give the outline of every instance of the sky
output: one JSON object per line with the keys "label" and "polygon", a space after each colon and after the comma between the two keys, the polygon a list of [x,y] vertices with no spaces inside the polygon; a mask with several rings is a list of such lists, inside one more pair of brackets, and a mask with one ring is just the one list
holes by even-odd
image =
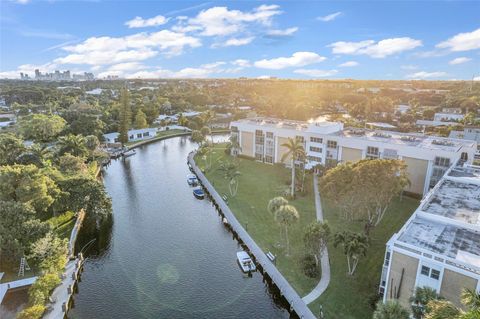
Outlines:
{"label": "sky", "polygon": [[263,78],[271,77],[303,79],[371,79],[480,80],[480,1],[223,1],[104,1],[98,0],[70,1],[0,0],[0,78],[18,78],[20,71],[33,76],[35,68],[45,72],[70,70],[74,73],[91,72],[100,78],[112,75],[128,78],[233,78],[240,77]]}

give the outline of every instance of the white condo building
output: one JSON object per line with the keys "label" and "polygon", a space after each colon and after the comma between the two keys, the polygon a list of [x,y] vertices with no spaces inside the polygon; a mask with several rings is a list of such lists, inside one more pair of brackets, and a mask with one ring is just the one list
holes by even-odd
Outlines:
{"label": "white condo building", "polygon": [[[377,130],[361,129],[344,129],[343,124],[338,122],[316,121],[306,122],[268,118],[253,118],[234,121],[230,124],[232,134],[238,137],[242,155],[267,163],[280,163],[287,149],[281,145],[291,138],[295,138],[302,141],[308,157],[306,167],[311,168],[319,164],[325,165],[343,162],[356,161],[367,158],[401,159],[405,161],[411,184],[406,191],[422,195],[426,194],[442,177],[448,168],[459,161],[471,163],[477,149],[476,141],[463,140]],[[291,163],[287,159],[286,166]]]}
{"label": "white condo building", "polygon": [[380,284],[380,293],[383,294],[384,301],[392,299],[398,300],[402,305],[409,308],[410,304],[409,298],[413,295],[416,287],[429,287],[436,290],[438,294],[460,307],[461,303],[460,297],[463,289],[468,288],[480,293],[480,167],[467,165],[463,167],[455,166],[449,169],[443,178],[424,198],[415,212],[400,230],[388,240]]}

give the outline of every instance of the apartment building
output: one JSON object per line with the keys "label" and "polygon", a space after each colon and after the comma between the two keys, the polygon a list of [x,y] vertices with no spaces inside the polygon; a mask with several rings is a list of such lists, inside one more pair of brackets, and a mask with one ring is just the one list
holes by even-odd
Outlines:
{"label": "apartment building", "polygon": [[440,181],[424,198],[415,212],[398,233],[394,234],[387,244],[380,286],[380,292],[385,300],[396,299],[405,307],[410,307],[409,299],[413,294],[416,287],[429,287],[434,289],[443,297],[461,307],[460,297],[462,290],[466,288],[480,292],[480,166],[465,165],[461,167],[455,166],[449,169]]}
{"label": "apartment building", "polygon": [[[311,168],[319,164],[325,165],[343,162],[356,161],[367,158],[401,159],[405,161],[411,184],[406,191],[422,195],[426,194],[442,177],[446,170],[454,163],[460,160],[469,163],[473,160],[478,144],[474,141],[425,136],[417,134],[407,134],[387,131],[363,129],[345,129],[342,123],[337,122],[319,121],[306,122],[268,118],[251,118],[231,122],[230,126],[233,135],[237,136],[241,147],[240,153],[244,155],[265,163],[280,163],[283,155],[288,151],[282,145],[290,138],[294,138],[303,142],[307,155],[306,167]],[[285,160],[286,165],[290,165],[290,160]]]}

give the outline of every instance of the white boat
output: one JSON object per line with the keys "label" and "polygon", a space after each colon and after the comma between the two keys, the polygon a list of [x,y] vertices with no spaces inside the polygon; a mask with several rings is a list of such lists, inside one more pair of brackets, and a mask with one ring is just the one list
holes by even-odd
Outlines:
{"label": "white boat", "polygon": [[248,273],[256,270],[256,267],[254,263],[250,257],[247,252],[243,251],[239,251],[238,253],[237,251],[237,260],[239,265],[244,273]]}
{"label": "white boat", "polygon": [[126,151],[122,153],[122,155],[124,158],[127,157],[131,156],[136,154],[136,151],[133,149]]}
{"label": "white boat", "polygon": [[193,193],[196,198],[199,199],[204,199],[205,195],[205,194],[202,188],[201,187],[197,187],[193,189]]}
{"label": "white boat", "polygon": [[198,184],[198,180],[196,176],[192,174],[188,174],[190,175],[187,175],[187,181],[188,185],[193,186],[199,185]]}

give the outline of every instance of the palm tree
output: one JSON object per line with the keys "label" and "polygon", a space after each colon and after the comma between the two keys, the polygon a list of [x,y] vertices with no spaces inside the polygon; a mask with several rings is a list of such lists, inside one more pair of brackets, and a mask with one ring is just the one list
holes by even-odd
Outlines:
{"label": "palm tree", "polygon": [[410,299],[412,310],[413,316],[417,319],[421,319],[425,314],[426,310],[426,306],[431,300],[435,300],[439,299],[438,293],[433,289],[429,287],[416,287],[414,295]]}
{"label": "palm tree", "polygon": [[280,197],[276,197],[270,200],[268,204],[267,209],[273,216],[275,213],[280,207],[288,204],[288,200],[285,199],[285,198],[278,196]]}
{"label": "palm tree", "polygon": [[287,148],[287,152],[282,156],[281,161],[284,162],[290,155],[291,159],[291,197],[294,198],[295,194],[295,163],[297,159],[304,158],[306,157],[304,148],[302,143],[299,139],[288,138],[288,142],[281,144],[281,146]]}
{"label": "palm tree", "polygon": [[353,275],[355,271],[361,256],[365,256],[369,245],[368,238],[365,234],[361,233],[354,233],[346,231],[334,234],[334,247],[337,247],[338,245],[342,245],[344,249],[344,253],[347,257],[348,273],[349,275]]}
{"label": "palm tree", "polygon": [[239,141],[238,135],[234,134],[232,134],[229,138],[230,144],[229,144],[231,151],[234,151],[229,155],[233,155],[235,158],[238,154],[238,151],[241,151],[241,147]]}
{"label": "palm tree", "polygon": [[280,225],[284,227],[285,236],[287,249],[286,250],[286,254],[288,257],[289,253],[289,246],[288,227],[297,222],[299,218],[299,214],[295,207],[287,204],[288,205],[283,205],[278,208],[275,212],[275,221]]}
{"label": "palm tree", "polygon": [[480,294],[471,289],[464,289],[462,293],[461,298],[462,304],[463,304],[469,308],[469,309],[480,310]]}
{"label": "palm tree", "polygon": [[224,178],[228,180],[229,190],[232,197],[235,197],[237,193],[239,183],[238,178],[241,174],[238,170],[238,165],[232,162],[225,162],[221,163],[219,168],[224,174]]}
{"label": "palm tree", "polygon": [[399,304],[398,301],[390,300],[385,303],[381,301],[377,303],[376,309],[373,315],[373,319],[408,319],[409,315],[408,311]]}
{"label": "palm tree", "polygon": [[62,155],[66,153],[69,153],[73,155],[82,157],[88,155],[88,150],[87,150],[85,137],[81,135],[76,135],[71,134],[59,137],[57,145],[59,150],[59,155]]}

